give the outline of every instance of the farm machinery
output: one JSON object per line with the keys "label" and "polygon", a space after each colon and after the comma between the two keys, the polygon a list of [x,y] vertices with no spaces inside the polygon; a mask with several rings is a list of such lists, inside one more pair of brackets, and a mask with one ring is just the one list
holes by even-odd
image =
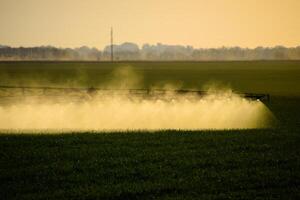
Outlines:
{"label": "farm machinery", "polygon": [[[70,97],[84,98],[87,97],[92,98],[96,96],[124,95],[146,98],[161,98],[167,100],[175,96],[192,97],[204,97],[212,93],[211,92],[198,90],[178,89],[169,90],[165,89],[115,89],[109,88],[87,87],[54,87],[32,86],[8,86],[0,85],[0,98],[3,99],[21,98],[28,97],[49,97],[56,98],[63,97],[61,98]],[[233,92],[233,94],[237,95],[243,98],[251,100],[266,101],[270,100],[270,94],[254,93],[249,93]]]}

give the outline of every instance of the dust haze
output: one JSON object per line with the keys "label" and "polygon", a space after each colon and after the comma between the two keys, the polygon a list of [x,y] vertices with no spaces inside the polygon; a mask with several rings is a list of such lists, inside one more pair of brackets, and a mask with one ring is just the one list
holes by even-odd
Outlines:
{"label": "dust haze", "polygon": [[[260,101],[250,101],[235,94],[229,89],[221,89],[210,87],[207,95],[203,96],[177,94],[171,91],[163,94],[154,94],[148,97],[127,93],[126,90],[119,90],[115,93],[95,92],[93,95],[89,94],[85,94],[75,97],[67,96],[59,98],[47,97],[27,97],[12,104],[0,104],[0,129],[5,130],[64,130],[83,131],[87,130],[104,131],[161,130],[173,129],[177,130],[228,129],[242,129],[265,128],[271,127],[274,120],[274,117],[267,107]],[[143,81],[142,75],[138,74],[129,66],[125,66],[120,68],[113,72],[111,80],[103,85],[106,88],[122,89],[137,88],[139,84]],[[171,85],[166,86],[174,89]]]}

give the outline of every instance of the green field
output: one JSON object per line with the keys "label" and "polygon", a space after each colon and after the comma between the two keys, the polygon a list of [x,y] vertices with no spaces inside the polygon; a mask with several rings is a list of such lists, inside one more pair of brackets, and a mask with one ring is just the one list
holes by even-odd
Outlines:
{"label": "green field", "polygon": [[124,62],[112,63],[104,62],[100,63],[94,62],[87,63],[81,62],[0,62],[0,85],[19,85],[23,86],[32,85],[46,86],[55,85],[61,86],[96,87],[100,86],[114,78],[112,75],[113,71],[121,67],[125,67],[130,66],[135,73],[144,80],[134,87],[139,88],[148,88],[154,86],[162,86],[166,84],[171,84],[177,87],[197,89],[201,89],[205,86],[212,84],[222,85],[243,92],[247,92],[268,93],[272,95],[289,96],[300,96],[300,61],[250,61],[248,62]]}
{"label": "green field", "polygon": [[23,134],[10,131],[5,131],[0,134],[0,195],[2,199],[230,199],[300,199],[300,61],[260,61],[258,62],[183,62],[147,63],[142,62],[124,63],[72,63],[6,62],[0,63],[0,85],[25,85],[100,86],[111,79],[111,72],[119,66],[130,66],[144,78],[143,84],[136,87],[147,87],[168,83],[179,85],[183,88],[197,88],[202,89],[205,84],[215,82],[229,86],[236,90],[246,92],[259,92],[271,94],[271,101],[266,103],[279,122],[273,129],[208,131],[174,131],[107,133]]}

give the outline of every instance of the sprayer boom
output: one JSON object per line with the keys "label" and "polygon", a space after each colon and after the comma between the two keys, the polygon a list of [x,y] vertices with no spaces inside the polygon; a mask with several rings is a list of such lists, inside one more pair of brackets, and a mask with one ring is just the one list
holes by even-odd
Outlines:
{"label": "sprayer boom", "polygon": [[[106,95],[131,95],[147,97],[156,96],[160,96],[160,95],[165,97],[177,95],[187,96],[198,96],[202,97],[212,93],[207,91],[195,90],[180,89],[176,90],[154,89],[114,89],[108,88],[86,87],[53,87],[31,86],[5,86],[1,85],[0,88],[0,98],[11,97],[34,96],[50,96],[81,95],[85,95],[84,94],[92,96],[97,94]],[[234,92],[232,93],[247,99],[254,100],[267,101],[271,100],[269,94],[246,93]],[[212,94],[218,94],[218,92]]]}

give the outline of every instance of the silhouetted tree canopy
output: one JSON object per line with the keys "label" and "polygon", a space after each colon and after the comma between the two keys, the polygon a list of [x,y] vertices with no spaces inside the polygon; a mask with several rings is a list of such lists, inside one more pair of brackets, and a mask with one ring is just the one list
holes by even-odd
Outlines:
{"label": "silhouetted tree canopy", "polygon": [[[127,42],[119,45],[114,45],[114,50],[115,60],[150,60],[167,61],[186,60],[195,61],[218,60],[300,60],[300,46],[289,48],[283,46],[267,47],[259,47],[252,49],[248,48],[232,47],[210,48],[193,48],[192,46],[174,45],[167,45],[159,43],[155,45],[145,44],[140,48],[137,44]],[[3,45],[0,45],[0,60],[76,60],[101,61],[110,60],[110,53],[111,49],[110,46],[106,46],[103,51],[85,46],[78,48],[70,49],[72,48],[58,48],[51,46],[29,47],[21,47],[15,48]]]}

